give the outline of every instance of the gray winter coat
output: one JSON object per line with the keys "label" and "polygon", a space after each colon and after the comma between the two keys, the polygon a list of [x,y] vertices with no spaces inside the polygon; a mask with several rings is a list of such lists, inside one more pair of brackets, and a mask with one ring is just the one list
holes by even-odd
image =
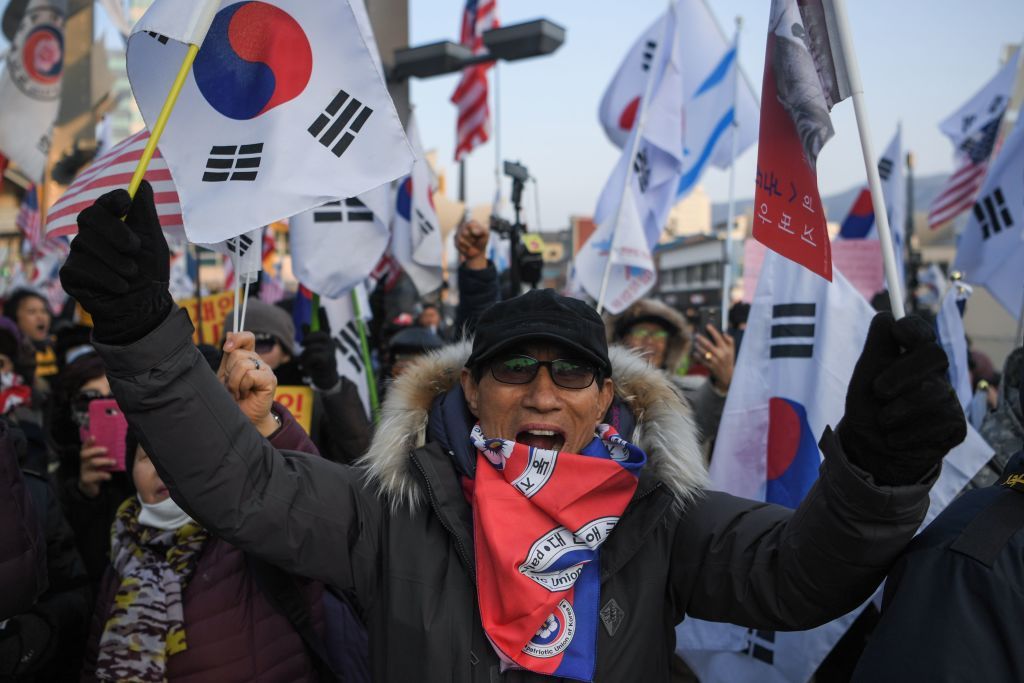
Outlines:
{"label": "gray winter coat", "polygon": [[[99,346],[116,396],[179,504],[210,531],[290,572],[322,580],[353,594],[368,624],[375,681],[552,681],[521,671],[499,676],[497,659],[482,630],[476,602],[472,514],[461,488],[458,464],[467,462],[469,418],[457,384],[469,345],[454,346],[422,360],[393,385],[363,470],[297,454],[285,459],[249,424],[193,347],[187,315],[175,311],[157,330],[129,347]],[[666,681],[675,644],[674,628],[686,615],[772,629],[803,629],[818,625],[856,607],[872,593],[924,517],[931,482],[898,488],[878,486],[848,462],[831,431],[822,438],[826,458],[818,482],[797,512],[709,491],[689,415],[664,376],[633,355],[617,350],[612,358],[620,408],[637,418],[635,428],[625,432],[649,454],[636,494],[601,552],[601,625],[598,629],[596,681]]]}

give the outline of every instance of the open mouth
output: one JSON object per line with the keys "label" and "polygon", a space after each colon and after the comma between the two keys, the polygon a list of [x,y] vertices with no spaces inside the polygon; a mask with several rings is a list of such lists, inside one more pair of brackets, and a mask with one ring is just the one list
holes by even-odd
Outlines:
{"label": "open mouth", "polygon": [[517,433],[516,437],[516,441],[527,445],[533,447],[549,450],[561,450],[565,442],[564,434],[556,430],[544,429],[527,429]]}

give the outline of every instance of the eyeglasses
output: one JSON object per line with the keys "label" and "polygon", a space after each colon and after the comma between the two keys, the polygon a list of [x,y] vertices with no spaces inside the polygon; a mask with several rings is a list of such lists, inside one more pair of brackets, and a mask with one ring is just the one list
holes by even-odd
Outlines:
{"label": "eyeglasses", "polygon": [[279,342],[275,336],[265,333],[259,333],[254,335],[255,337],[255,350],[257,354],[263,354],[271,352]]}
{"label": "eyeglasses", "polygon": [[508,384],[527,384],[533,381],[542,366],[546,366],[553,381],[557,386],[569,389],[583,389],[588,387],[594,382],[597,370],[593,365],[572,360],[560,359],[541,361],[532,357],[523,355],[515,355],[500,359],[490,364],[490,371],[495,380]]}
{"label": "eyeglasses", "polygon": [[662,341],[668,339],[669,333],[665,330],[659,330],[637,329],[629,332],[627,336],[640,340],[653,339],[651,340]]}

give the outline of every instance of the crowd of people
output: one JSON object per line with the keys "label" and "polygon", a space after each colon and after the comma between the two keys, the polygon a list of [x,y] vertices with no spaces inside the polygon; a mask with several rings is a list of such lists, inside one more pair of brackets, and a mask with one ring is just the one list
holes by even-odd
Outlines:
{"label": "crowd of people", "polygon": [[[1024,348],[1012,352],[1002,373],[972,378],[986,400],[978,426],[997,454],[966,493],[913,542],[943,457],[965,437],[967,420],[946,376],[947,361],[930,324],[918,318],[875,317],[849,387],[844,419],[821,437],[823,460],[818,482],[796,511],[709,491],[706,472],[750,307],[737,303],[724,330],[655,300],[642,300],[619,316],[603,318],[585,303],[542,289],[501,300],[499,275],[486,256],[488,226],[468,221],[458,231],[460,301],[455,312],[435,301],[379,314],[371,335],[384,403],[374,423],[352,381],[340,374],[331,331],[297,330],[287,306],[249,301],[244,332],[228,334],[217,347],[194,345],[191,323],[168,294],[168,251],[145,183],[133,203],[122,190],[106,195],[84,211],[61,281],[79,315],[53,319],[45,296],[23,289],[7,297],[0,332],[0,681],[380,681],[685,680],[689,674],[675,653],[674,627],[686,616],[768,629],[807,629],[860,606],[890,573],[881,618],[842,676],[862,680],[954,680],[971,673],[993,680],[1021,680],[1024,662],[1009,643],[1024,586],[1019,529],[1024,528]],[[277,386],[311,388],[314,402],[308,433],[274,397]]]}

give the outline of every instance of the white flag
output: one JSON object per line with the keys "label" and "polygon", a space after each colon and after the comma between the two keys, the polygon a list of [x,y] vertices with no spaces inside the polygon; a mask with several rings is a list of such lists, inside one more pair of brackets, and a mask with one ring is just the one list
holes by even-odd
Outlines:
{"label": "white flag", "polygon": [[411,174],[399,182],[396,194],[391,251],[413,283],[421,296],[431,293],[442,285],[442,243],[440,226],[434,205],[433,197],[436,187],[436,180],[425,157],[414,115],[410,115],[407,134],[416,157]]}
{"label": "white flag", "polygon": [[[577,265],[580,282],[587,292],[596,299],[600,298],[606,263],[611,259],[612,267],[603,304],[612,314],[618,314],[649,291],[655,281],[655,271],[651,251],[658,239],[675,198],[683,168],[683,103],[684,81],[680,56],[680,35],[673,10],[663,26],[667,43],[659,53],[651,67],[655,81],[644,130],[633,129],[624,152],[603,190],[594,215],[598,228],[577,255]],[[640,138],[636,155],[632,158],[633,138],[639,134]]]}
{"label": "white flag", "polygon": [[1020,117],[998,156],[991,165],[963,232],[960,236],[953,269],[963,272],[965,281],[986,287],[992,295],[1016,320],[1020,317],[1024,300],[1024,201],[1024,117]]}
{"label": "white flag", "polygon": [[950,382],[955,390],[962,406],[966,411],[973,395],[968,364],[968,351],[962,317],[961,307],[972,294],[971,287],[954,281],[944,296],[936,320],[939,342],[948,356]]}
{"label": "white flag", "polygon": [[[676,5],[681,35],[681,63],[687,76],[685,96],[686,122],[683,155],[685,171],[677,191],[681,196],[693,188],[708,164],[724,169],[732,164],[732,135],[738,130],[735,153],[740,154],[758,140],[759,103],[748,80],[737,67],[735,43],[726,39],[704,0],[680,0]],[[604,94],[599,111],[599,117],[607,135],[616,146],[623,147],[636,121],[640,101],[658,44],[664,34],[668,11],[645,31],[630,49]],[[741,79],[736,89],[735,78]],[[735,118],[737,128],[731,125]]]}
{"label": "white flag", "polygon": [[356,197],[329,202],[312,210],[292,217],[289,221],[292,267],[296,278],[309,289],[325,297],[340,297],[367,278],[387,248],[390,237],[388,226],[391,220],[391,189],[388,183]]}
{"label": "white flag", "polygon": [[[371,417],[369,394],[360,338],[351,291],[336,298],[321,298],[320,303],[326,313],[327,319],[336,348],[337,366],[339,374],[353,382],[357,387],[368,418]],[[360,302],[360,309],[364,322],[371,319],[370,307],[365,286],[358,284],[354,290]]]}
{"label": "white flag", "polygon": [[[187,235],[194,242],[214,243],[337,199],[355,196],[407,174],[414,159],[382,77],[367,46],[368,39],[347,0],[316,4],[299,0],[225,1],[213,4],[216,11],[159,145],[179,193]],[[128,48],[127,66],[134,94],[148,125],[152,127],[188,48],[186,43],[201,35],[207,3],[195,3],[184,11],[179,1],[157,0],[133,29]]]}
{"label": "white flag", "polygon": [[[879,160],[878,169],[886,209],[893,241],[898,273],[901,282],[906,282],[903,246],[905,241],[906,202],[905,163],[902,147],[902,130],[899,126],[897,131]],[[879,240],[879,235],[870,190],[866,187],[861,190],[842,225],[836,239],[866,239]]]}
{"label": "white flag", "polygon": [[950,140],[956,150],[961,150],[965,142],[985,136],[984,131],[993,124],[998,125],[1009,103],[1019,64],[1020,54],[1019,49],[1001,68],[998,73],[957,110],[940,123],[939,128]]}
{"label": "white flag", "polygon": [[26,176],[38,183],[43,176],[50,148],[52,128],[59,110],[64,60],[64,25],[67,0],[30,0],[13,40],[8,49],[0,82],[0,152],[21,167]]}
{"label": "white flag", "polygon": [[[713,488],[737,495],[796,508],[816,480],[821,457],[817,444],[827,426],[836,427],[843,414],[847,388],[875,311],[837,269],[832,284],[771,251],[765,257],[735,373],[723,414],[710,471]],[[807,631],[779,632],[687,619],[677,630],[679,649],[704,683],[759,683],[765,681],[806,682],[859,614],[859,609],[825,625]],[[967,440],[947,455],[939,481],[933,488],[927,521],[934,517],[986,461],[988,448],[971,429]]]}

